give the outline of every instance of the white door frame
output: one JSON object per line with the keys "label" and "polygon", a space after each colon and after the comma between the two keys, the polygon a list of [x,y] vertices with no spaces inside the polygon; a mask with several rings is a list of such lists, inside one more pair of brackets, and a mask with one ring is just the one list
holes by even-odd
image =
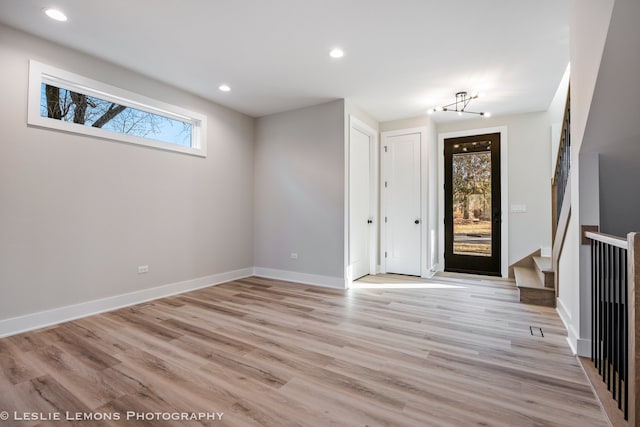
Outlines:
{"label": "white door frame", "polygon": [[[430,277],[428,263],[429,258],[427,232],[429,228],[428,220],[427,203],[428,175],[427,170],[427,127],[418,127],[412,128],[382,132],[381,135],[381,149],[384,150],[384,146],[387,145],[390,137],[420,133],[420,183],[421,181],[420,202],[421,210],[420,217],[421,237],[420,252],[420,273],[422,277]],[[380,271],[386,274],[386,261],[384,256],[386,249],[386,225],[383,219],[380,223]],[[380,188],[381,198],[381,212],[380,219],[384,218],[388,209],[386,197],[381,184]],[[381,179],[383,180],[387,173],[388,166],[384,156],[381,165]]]}
{"label": "white door frame", "polygon": [[439,254],[439,271],[444,271],[445,266],[444,249],[445,232],[444,227],[444,139],[486,134],[493,133],[500,133],[500,162],[501,190],[501,210],[502,214],[501,231],[501,271],[502,277],[507,278],[509,262],[508,257],[508,244],[509,240],[508,231],[509,210],[508,195],[508,138],[506,126],[494,127],[443,133],[438,133],[438,198],[439,212],[438,216]]}
{"label": "white door frame", "polygon": [[350,230],[351,224],[350,205],[351,195],[349,194],[350,188],[350,140],[351,130],[354,129],[369,136],[370,144],[370,211],[373,219],[373,223],[369,230],[369,239],[370,249],[369,251],[370,263],[369,271],[371,275],[376,274],[376,256],[378,252],[377,244],[378,216],[378,203],[379,195],[378,186],[379,154],[378,132],[353,115],[349,115],[348,142],[345,152],[346,158],[346,183],[345,190],[347,193],[347,205],[346,226],[345,234],[347,243],[345,248],[347,261],[346,276],[346,286],[348,289],[353,281],[352,266],[350,256]]}

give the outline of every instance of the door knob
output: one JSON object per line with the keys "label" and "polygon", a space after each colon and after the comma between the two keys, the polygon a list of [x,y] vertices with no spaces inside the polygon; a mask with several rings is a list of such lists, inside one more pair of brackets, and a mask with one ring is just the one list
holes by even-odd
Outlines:
{"label": "door knob", "polygon": [[417,219],[413,222],[416,224],[420,224],[420,220],[418,219]]}
{"label": "door knob", "polygon": [[373,220],[372,219],[368,219],[367,222],[368,224],[372,224],[373,222]]}

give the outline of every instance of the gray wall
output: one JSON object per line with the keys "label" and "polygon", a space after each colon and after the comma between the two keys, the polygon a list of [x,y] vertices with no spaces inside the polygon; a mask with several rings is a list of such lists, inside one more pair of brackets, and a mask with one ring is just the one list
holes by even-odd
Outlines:
{"label": "gray wall", "polygon": [[636,136],[625,141],[617,141],[617,149],[615,153],[608,153],[599,155],[600,189],[599,193],[600,209],[600,228],[602,232],[626,238],[627,233],[640,231],[640,205],[638,185],[640,184],[640,132]]}
{"label": "gray wall", "polygon": [[[345,160],[345,107],[343,99],[325,104],[258,118],[256,128],[255,173],[255,266],[265,268],[337,278],[344,278]],[[300,256],[295,260],[289,257],[293,251]]]}
{"label": "gray wall", "polygon": [[640,127],[638,123],[640,116],[640,50],[638,46],[640,31],[637,21],[640,16],[640,3],[636,0],[616,0],[614,5],[600,68],[598,73],[587,123],[585,129],[581,153],[600,153],[600,227],[603,232],[624,237],[630,231],[640,231],[640,199],[638,195],[638,183],[640,183]]}
{"label": "gray wall", "polygon": [[[0,320],[16,316],[253,266],[253,162],[254,120],[250,118],[164,84],[49,42],[0,26],[0,90],[3,100],[0,104],[0,275]],[[33,59],[125,89],[206,114],[208,122],[208,158],[202,158],[78,135],[27,127],[28,59]],[[150,273],[137,275],[137,265],[150,265]]]}
{"label": "gray wall", "polygon": [[614,0],[574,0],[572,6],[570,29],[571,91],[571,130],[572,146],[579,149],[583,142],[583,137],[591,106],[596,81],[599,72],[606,38],[610,23]]}

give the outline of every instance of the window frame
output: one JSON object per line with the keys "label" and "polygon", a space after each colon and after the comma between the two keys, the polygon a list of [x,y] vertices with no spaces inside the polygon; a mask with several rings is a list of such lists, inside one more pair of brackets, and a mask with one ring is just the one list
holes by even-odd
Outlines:
{"label": "window frame", "polygon": [[[115,141],[128,143],[203,157],[207,156],[206,133],[206,116],[202,114],[129,91],[70,72],[30,59],[29,66],[28,111],[27,123],[32,126],[85,135]],[[191,146],[188,147],[118,132],[50,118],[41,116],[41,87],[42,83],[54,85],[61,88],[140,110],[171,119],[191,123]]]}

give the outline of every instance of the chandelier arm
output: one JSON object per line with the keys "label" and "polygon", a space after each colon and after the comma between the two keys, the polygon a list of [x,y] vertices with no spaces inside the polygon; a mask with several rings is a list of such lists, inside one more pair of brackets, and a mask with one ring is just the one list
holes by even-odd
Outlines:
{"label": "chandelier arm", "polygon": [[446,108],[453,106],[459,103],[458,101],[445,105],[441,106],[443,109]]}
{"label": "chandelier arm", "polygon": [[467,107],[471,100],[471,98],[465,98],[464,100],[464,104],[461,111],[465,111],[466,107]]}
{"label": "chandelier arm", "polygon": [[474,114],[484,116],[488,113],[482,112],[467,111],[466,108],[469,104],[471,100],[478,98],[478,95],[468,96],[467,92],[463,91],[456,93],[456,101],[449,104],[444,105],[440,107],[442,111],[446,111],[462,113]]}

